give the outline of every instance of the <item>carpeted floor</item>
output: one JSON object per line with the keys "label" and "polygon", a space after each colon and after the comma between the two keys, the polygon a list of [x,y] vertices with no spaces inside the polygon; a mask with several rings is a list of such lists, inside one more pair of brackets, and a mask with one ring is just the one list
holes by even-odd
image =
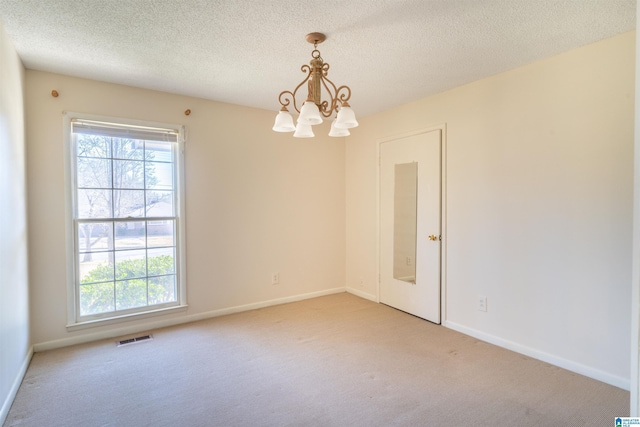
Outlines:
{"label": "carpeted floor", "polygon": [[154,340],[118,347],[113,339],[35,354],[4,426],[447,426],[612,426],[614,417],[629,415],[629,392],[477,340],[385,306],[343,293],[152,331]]}

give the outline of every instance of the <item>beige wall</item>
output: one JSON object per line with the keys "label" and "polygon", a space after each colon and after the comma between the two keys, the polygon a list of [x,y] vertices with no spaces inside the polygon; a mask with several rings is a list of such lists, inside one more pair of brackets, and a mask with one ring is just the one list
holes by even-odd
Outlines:
{"label": "beige wall", "polygon": [[[347,141],[346,156],[347,286],[376,297],[378,268],[377,247],[377,139],[442,123],[447,125],[446,150],[446,303],[446,326],[623,387],[629,387],[632,201],[633,191],[633,153],[635,33],[631,32],[360,120],[360,127]],[[488,313],[476,310],[476,295],[488,296]]]}
{"label": "beige wall", "polygon": [[[187,313],[169,315],[172,320],[193,320],[223,309],[344,289],[345,260],[344,221],[344,140],[326,137],[329,128],[318,130],[315,139],[303,140],[270,131],[276,112],[276,96],[273,112],[29,70],[27,74],[27,110],[29,209],[33,338],[35,344],[59,345],[77,342],[83,337],[119,333],[123,327],[141,329],[146,324],[141,321],[68,333],[65,327],[67,282],[65,254],[65,221],[62,113],[68,111],[186,125],[187,131],[185,154],[186,186],[186,215]],[[280,272],[280,285],[271,285],[272,272]],[[61,94],[57,99],[49,95],[54,88]],[[183,115],[187,107],[193,111],[190,116]]]}
{"label": "beige wall", "polygon": [[28,301],[29,292],[28,287],[27,236],[24,111],[24,68],[1,23],[0,24],[0,425],[4,421],[30,358],[29,316]]}

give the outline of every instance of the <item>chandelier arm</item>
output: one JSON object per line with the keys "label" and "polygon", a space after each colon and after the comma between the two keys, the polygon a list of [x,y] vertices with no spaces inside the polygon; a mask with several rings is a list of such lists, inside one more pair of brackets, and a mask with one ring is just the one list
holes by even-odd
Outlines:
{"label": "chandelier arm", "polygon": [[329,68],[330,68],[330,64],[325,62],[323,62],[321,69],[323,75],[325,78],[328,74]]}
{"label": "chandelier arm", "polygon": [[[330,67],[330,63],[323,63],[321,68],[322,78],[322,82],[330,97],[330,107],[328,111],[326,111],[325,117],[330,117],[336,109],[335,96],[337,92],[335,84],[328,78],[328,72]],[[328,82],[334,90],[332,91],[326,83]]]}
{"label": "chandelier arm", "polygon": [[293,91],[284,91],[280,93],[279,97],[279,101],[284,108],[292,103],[288,98],[284,98],[284,103],[283,100],[283,95],[289,95],[289,96],[293,102],[293,106],[296,112],[300,113],[300,109],[297,104],[296,95],[300,87],[307,82],[308,82],[311,76],[312,70],[308,65],[303,65],[300,71],[308,73],[305,79],[299,83]]}
{"label": "chandelier arm", "polygon": [[[331,80],[326,77],[325,76],[322,80],[324,86],[331,98],[331,104],[330,108],[327,113],[329,113],[324,117],[329,117],[334,111],[337,112],[339,102],[341,104],[347,101],[350,97],[350,90],[347,86],[343,86],[337,87]],[[340,95],[340,91],[346,89],[348,93],[345,98],[345,94]],[[331,89],[327,84],[328,82],[331,86]]]}
{"label": "chandelier arm", "polygon": [[[348,107],[348,101],[350,98],[351,94],[351,90],[348,86],[344,85],[338,88],[336,92],[336,100],[338,100],[342,105],[347,104]],[[341,93],[341,91],[345,91],[347,93]]]}
{"label": "chandelier arm", "polygon": [[329,107],[329,102],[325,100],[320,104],[319,109],[320,113],[325,117],[328,118],[332,115],[332,111]]}
{"label": "chandelier arm", "polygon": [[291,104],[291,100],[287,98],[283,98],[283,96],[289,95],[290,97],[294,102],[294,109],[295,107],[295,100],[294,95],[291,91],[285,90],[280,93],[278,98],[281,105],[285,108]]}
{"label": "chandelier arm", "polygon": [[[320,110],[323,116],[328,118],[332,115],[335,109],[335,102],[336,88],[334,84],[327,77],[321,78],[322,85],[328,93],[330,100],[326,100],[322,102]],[[331,87],[327,84],[328,82],[331,86]]]}

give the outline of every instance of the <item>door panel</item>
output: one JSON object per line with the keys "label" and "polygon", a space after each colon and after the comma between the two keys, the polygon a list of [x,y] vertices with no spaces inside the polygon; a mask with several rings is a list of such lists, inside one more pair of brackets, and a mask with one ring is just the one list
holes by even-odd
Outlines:
{"label": "door panel", "polygon": [[[383,142],[380,146],[380,301],[386,304],[435,323],[440,323],[441,291],[440,279],[441,233],[441,136],[440,129]],[[413,191],[410,186],[415,186],[416,200],[414,205],[416,210],[415,237],[415,259],[411,259],[413,252],[406,247],[412,238],[406,236],[406,230],[413,227],[401,223],[408,215],[397,205],[412,206],[407,200],[407,194]],[[415,183],[405,177],[409,169],[418,169]],[[410,263],[415,263],[415,270],[411,269]],[[411,163],[416,163],[414,168],[408,167]],[[415,278],[411,273],[415,271]]]}

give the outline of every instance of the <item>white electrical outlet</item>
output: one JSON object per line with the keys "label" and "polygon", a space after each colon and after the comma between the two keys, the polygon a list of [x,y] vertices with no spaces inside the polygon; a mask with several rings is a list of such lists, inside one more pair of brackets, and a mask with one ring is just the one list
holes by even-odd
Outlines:
{"label": "white electrical outlet", "polygon": [[412,258],[410,257],[406,257],[406,264],[407,266],[411,266],[412,264]]}
{"label": "white electrical outlet", "polygon": [[487,297],[482,295],[478,295],[477,298],[477,309],[478,311],[487,312]]}
{"label": "white electrical outlet", "polygon": [[364,281],[363,277],[360,277],[359,280],[359,286],[362,288],[364,288]]}
{"label": "white electrical outlet", "polygon": [[272,285],[276,285],[279,284],[279,272],[274,272],[276,273],[272,273],[271,279],[271,283]]}

